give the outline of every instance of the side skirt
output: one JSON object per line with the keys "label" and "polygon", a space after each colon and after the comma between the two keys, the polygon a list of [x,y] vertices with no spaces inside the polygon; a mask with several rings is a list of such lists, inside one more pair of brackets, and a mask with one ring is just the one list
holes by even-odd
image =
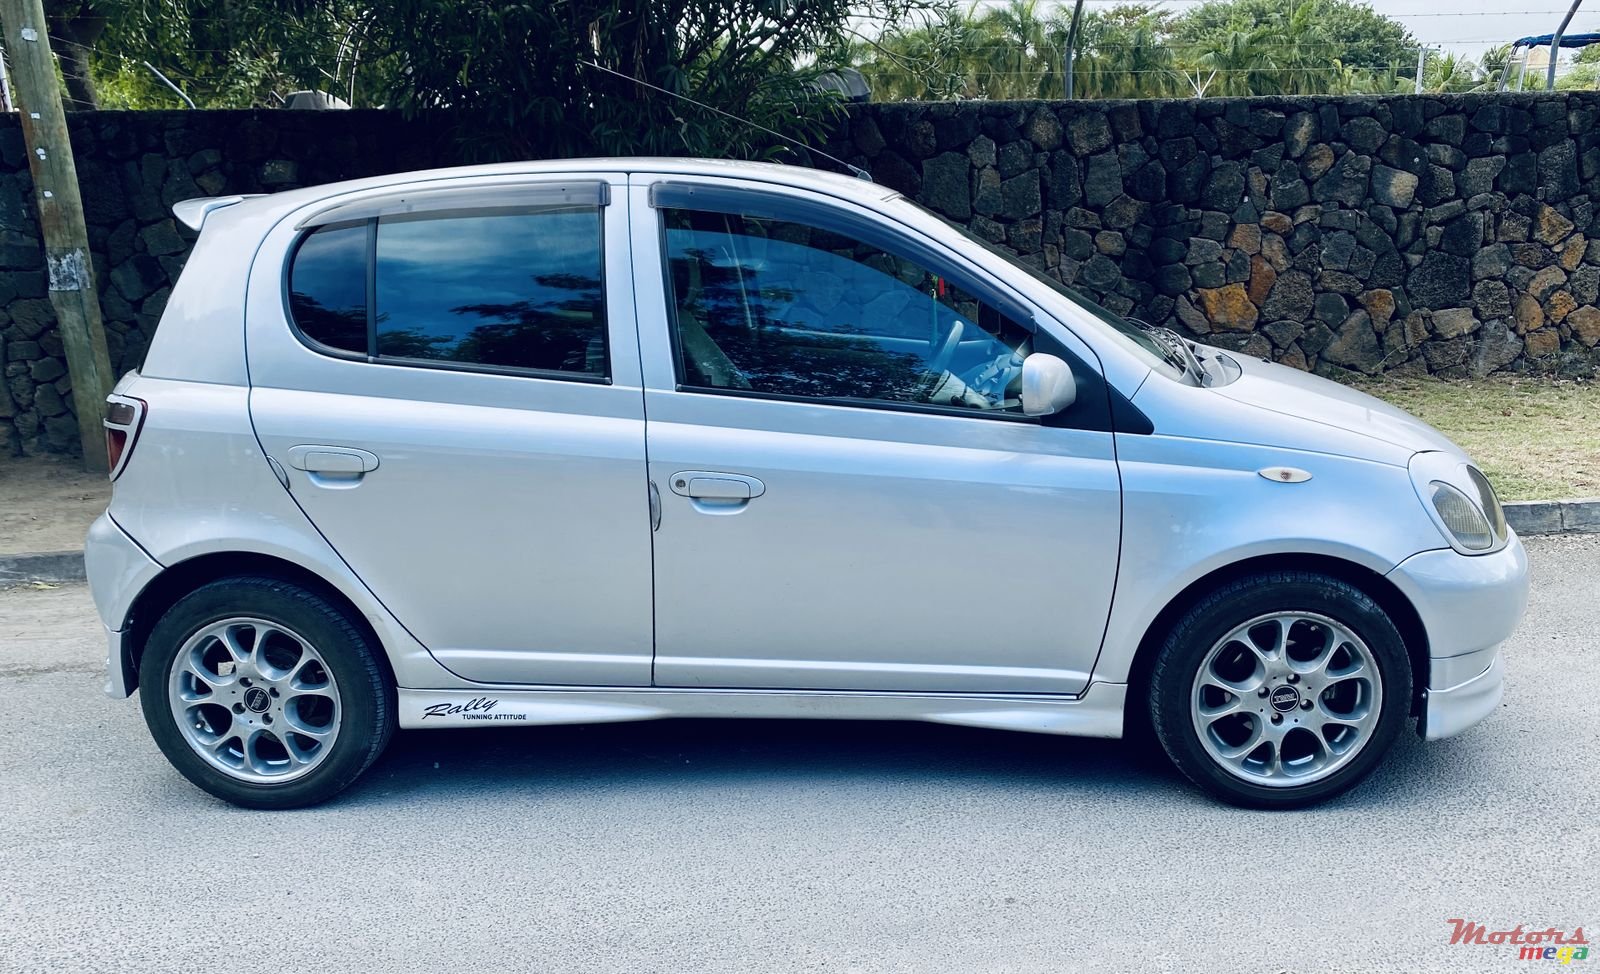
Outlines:
{"label": "side skirt", "polygon": [[1018,731],[1104,738],[1121,738],[1126,684],[1093,683],[1079,696],[1024,694],[883,693],[822,690],[679,689],[663,688],[619,689],[554,687],[522,689],[427,690],[399,689],[399,727],[411,729],[599,723],[674,718],[744,718],[880,720],[910,720]]}

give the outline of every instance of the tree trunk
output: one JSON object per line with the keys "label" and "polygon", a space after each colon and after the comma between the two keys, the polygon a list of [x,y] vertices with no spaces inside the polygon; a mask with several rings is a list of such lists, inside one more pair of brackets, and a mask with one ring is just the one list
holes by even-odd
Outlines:
{"label": "tree trunk", "polygon": [[106,17],[93,14],[87,4],[51,2],[46,4],[48,22],[65,84],[67,110],[93,110],[99,108],[97,92],[92,73],[91,61],[94,45],[107,26]]}

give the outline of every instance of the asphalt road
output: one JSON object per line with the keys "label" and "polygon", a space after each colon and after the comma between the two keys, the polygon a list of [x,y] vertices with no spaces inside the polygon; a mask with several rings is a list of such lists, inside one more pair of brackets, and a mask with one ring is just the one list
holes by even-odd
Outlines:
{"label": "asphalt road", "polygon": [[[1525,970],[1512,946],[1448,946],[1449,917],[1503,928],[1582,927],[1600,947],[1600,806],[1595,779],[1600,750],[1600,539],[1530,542],[1536,584],[1529,618],[1507,649],[1508,694],[1501,710],[1464,736],[1428,746],[1405,736],[1375,777],[1339,802],[1306,812],[1263,814],[1217,806],[1124,745],[931,726],[824,722],[670,722],[578,728],[403,733],[364,780],[329,806],[286,814],[237,811],[192,788],[165,764],[144,729],[135,703],[100,695],[100,637],[83,587],[0,590],[0,971],[1026,971],[1341,972]],[[1599,956],[1565,969],[1600,968]]]}

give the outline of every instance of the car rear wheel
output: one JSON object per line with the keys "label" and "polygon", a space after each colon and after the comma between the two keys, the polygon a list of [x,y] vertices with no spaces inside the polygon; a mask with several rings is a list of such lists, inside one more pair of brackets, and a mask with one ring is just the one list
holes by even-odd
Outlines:
{"label": "car rear wheel", "polygon": [[1182,616],[1163,644],[1152,677],[1151,722],[1162,747],[1180,771],[1211,794],[1233,804],[1261,808],[1299,807],[1320,802],[1352,788],[1372,772],[1405,720],[1411,696],[1411,671],[1402,637],[1383,609],[1361,590],[1339,579],[1307,572],[1273,572],[1235,580],[1205,596]]}
{"label": "car rear wheel", "polygon": [[371,642],[342,609],[321,595],[279,579],[242,576],[209,583],[175,603],[154,626],[140,664],[141,704],[151,734],[174,767],[195,785],[231,803],[254,808],[291,808],[322,802],[350,784],[378,757],[393,731],[395,696]]}

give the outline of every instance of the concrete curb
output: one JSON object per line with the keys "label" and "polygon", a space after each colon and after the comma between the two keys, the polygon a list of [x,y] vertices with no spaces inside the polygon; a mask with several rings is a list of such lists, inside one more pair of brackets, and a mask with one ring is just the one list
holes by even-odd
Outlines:
{"label": "concrete curb", "polygon": [[1573,533],[1600,533],[1600,498],[1548,501],[1507,502],[1503,505],[1508,523],[1522,536]]}
{"label": "concrete curb", "polygon": [[[1600,498],[1570,500],[1509,502],[1503,504],[1507,520],[1520,536],[1600,533]],[[84,581],[86,577],[82,551],[59,552],[0,555],[0,585],[33,582],[60,583]]]}
{"label": "concrete curb", "polygon": [[0,586],[11,584],[33,582],[59,583],[84,581],[86,577],[83,552],[79,550],[11,555],[0,554]]}

